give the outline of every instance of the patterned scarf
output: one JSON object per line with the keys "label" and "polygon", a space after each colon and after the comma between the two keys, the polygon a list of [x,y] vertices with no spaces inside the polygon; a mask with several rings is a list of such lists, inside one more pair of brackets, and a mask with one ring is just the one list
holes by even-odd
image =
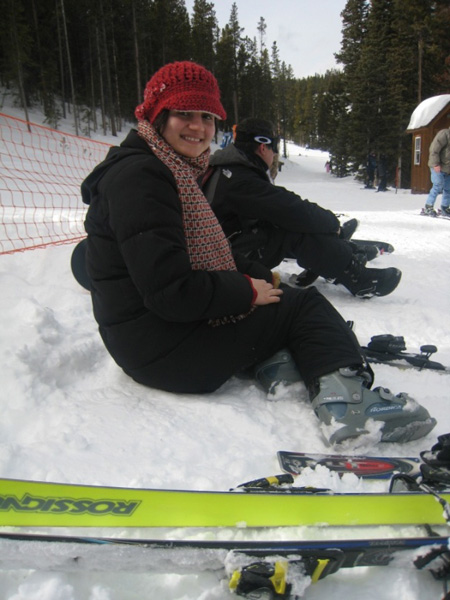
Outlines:
{"label": "patterned scarf", "polygon": [[[175,179],[182,207],[183,223],[188,253],[191,264],[193,270],[222,271],[237,271],[236,265],[229,244],[221,227],[215,215],[197,183],[197,179],[207,170],[210,153],[209,149],[196,158],[185,157],[179,154],[158,134],[153,126],[147,120],[140,120],[138,124],[138,133],[147,143],[153,152],[171,171]],[[226,317],[210,320],[210,324],[214,326],[236,321],[246,317],[249,313],[242,315]]]}

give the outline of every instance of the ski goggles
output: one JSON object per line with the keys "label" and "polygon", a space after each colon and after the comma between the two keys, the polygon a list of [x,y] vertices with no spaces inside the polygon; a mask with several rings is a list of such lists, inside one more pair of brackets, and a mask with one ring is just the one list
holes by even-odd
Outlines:
{"label": "ski goggles", "polygon": [[260,135],[262,136],[254,136],[254,141],[264,144],[270,147],[276,155],[278,153],[278,149],[279,139],[278,137],[269,138],[269,137],[264,136]]}

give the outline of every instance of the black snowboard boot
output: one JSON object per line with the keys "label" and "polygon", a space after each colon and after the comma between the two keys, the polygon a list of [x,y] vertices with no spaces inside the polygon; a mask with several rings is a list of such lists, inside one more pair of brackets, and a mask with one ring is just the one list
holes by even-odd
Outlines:
{"label": "black snowboard boot", "polygon": [[392,267],[384,269],[374,269],[365,267],[365,259],[359,255],[353,255],[352,259],[348,268],[344,271],[343,275],[336,279],[335,283],[344,285],[354,296],[361,298],[370,298],[374,296],[384,296],[390,294],[399,284],[401,277],[401,270]]}
{"label": "black snowboard boot", "polygon": [[378,247],[374,245],[359,245],[352,242],[349,242],[352,247],[354,254],[360,254],[366,262],[373,260],[380,254]]}
{"label": "black snowboard boot", "polygon": [[350,220],[346,222],[341,226],[340,230],[339,237],[344,240],[350,240],[357,228],[359,224],[359,222],[355,219],[350,219]]}

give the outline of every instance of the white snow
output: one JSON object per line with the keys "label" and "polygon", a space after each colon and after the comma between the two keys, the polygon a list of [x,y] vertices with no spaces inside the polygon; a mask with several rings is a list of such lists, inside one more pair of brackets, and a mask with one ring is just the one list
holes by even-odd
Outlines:
{"label": "white snow", "polygon": [[435,117],[447,106],[450,101],[450,94],[442,94],[444,95],[433,96],[421,102],[413,112],[408,126],[406,129],[409,131],[427,126],[432,120]]}
{"label": "white snow", "polygon": [[[329,452],[301,384],[281,390],[273,402],[254,383],[233,378],[212,395],[176,395],[140,386],[123,374],[104,349],[92,315],[90,297],[74,280],[68,267],[73,246],[64,245],[0,256],[0,378],[1,384],[0,477],[90,484],[181,489],[227,490],[242,482],[280,472],[275,453],[280,449],[315,452]],[[438,345],[437,361],[450,365],[449,279],[450,259],[449,245],[450,221],[418,216],[426,195],[411,195],[408,189],[377,194],[351,178],[337,179],[325,172],[326,154],[289,145],[289,156],[276,182],[342,215],[342,221],[355,216],[361,222],[355,237],[387,240],[395,246],[395,253],[377,257],[370,266],[377,268],[396,266],[404,273],[398,289],[390,296],[363,301],[354,298],[343,288],[318,279],[317,286],[348,320],[353,320],[359,340],[365,345],[373,334],[390,333],[404,336],[409,350],[417,350],[421,344],[430,343]],[[187,575],[140,573],[47,571],[43,561],[39,570],[0,570],[0,598],[9,600],[225,600],[231,597],[217,573],[197,572]],[[309,600],[361,600],[428,600],[441,598],[443,586],[427,573],[407,569],[378,567],[344,570],[308,588],[304,597]],[[448,375],[428,371],[400,370],[385,365],[375,366],[376,382],[397,392],[408,391],[439,421],[434,431],[424,439],[404,445],[377,444],[367,438],[348,450],[358,454],[415,456],[435,443],[437,435],[450,431]],[[387,537],[399,533],[389,526],[365,530],[320,527],[265,531],[260,534],[283,539],[372,536]],[[305,472],[304,482],[343,491],[386,490],[385,482],[370,485],[351,476],[339,480],[324,469]],[[132,536],[255,539],[260,533],[241,529],[237,531],[132,531]],[[284,278],[300,270],[293,263],[279,265]],[[425,534],[416,527],[409,535]],[[108,532],[124,536],[131,532]]]}

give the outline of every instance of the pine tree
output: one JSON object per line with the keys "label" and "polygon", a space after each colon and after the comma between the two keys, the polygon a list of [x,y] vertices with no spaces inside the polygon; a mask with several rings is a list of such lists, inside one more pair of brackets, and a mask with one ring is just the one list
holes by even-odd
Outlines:
{"label": "pine tree", "polygon": [[263,52],[266,48],[266,44],[265,42],[267,26],[265,19],[262,17],[260,17],[257,28],[259,35],[259,51],[262,56]]}
{"label": "pine tree", "polygon": [[[349,0],[341,14],[343,26],[342,31],[341,51],[335,54],[336,60],[344,66],[343,74],[345,89],[342,100],[342,104],[345,109],[342,113],[333,139],[330,143],[330,148],[332,161],[336,168],[336,175],[341,176],[346,175],[348,163],[359,163],[363,154],[367,152],[365,142],[360,139],[357,121],[366,101],[359,98],[361,82],[364,78],[361,73],[360,64],[367,34],[367,25],[369,6],[367,0]],[[355,151],[362,145],[362,152]]]}
{"label": "pine tree", "polygon": [[205,0],[195,0],[193,8],[193,15],[191,23],[192,53],[192,60],[201,64],[210,70],[214,72],[215,66],[215,43],[217,35],[217,21],[214,9],[214,4]]}
{"label": "pine tree", "polygon": [[427,23],[427,36],[424,44],[423,65],[423,82],[424,98],[435,95],[450,93],[450,6],[447,0],[436,0],[430,4],[429,17]]}
{"label": "pine tree", "polygon": [[150,8],[152,21],[152,27],[151,31],[152,41],[152,45],[151,50],[157,58],[154,65],[155,69],[167,63],[179,60],[183,60],[190,56],[191,51],[190,28],[189,17],[185,5],[184,0],[154,0]]}
{"label": "pine tree", "polygon": [[24,110],[26,120],[28,121],[28,110],[31,88],[28,84],[27,77],[28,67],[32,62],[32,39],[29,26],[26,21],[25,12],[20,4],[18,4],[13,0],[9,0],[6,13],[3,15],[5,27],[2,37],[3,61],[5,69],[7,84],[13,84],[18,91],[20,102]]}
{"label": "pine tree", "polygon": [[237,122],[236,115],[234,109],[234,99],[235,79],[234,75],[235,59],[233,38],[228,23],[222,30],[217,45],[216,60],[217,58],[216,74],[221,92],[222,102],[227,113],[227,122],[230,126]]}
{"label": "pine tree", "polygon": [[241,60],[245,53],[245,49],[242,45],[242,35],[243,29],[239,25],[237,4],[233,3],[231,10],[229,22],[222,31],[221,37],[217,45],[217,57],[218,65],[217,72],[220,88],[225,94],[227,107],[228,119],[235,123],[239,121],[238,99],[239,95],[239,54],[241,51]]}

